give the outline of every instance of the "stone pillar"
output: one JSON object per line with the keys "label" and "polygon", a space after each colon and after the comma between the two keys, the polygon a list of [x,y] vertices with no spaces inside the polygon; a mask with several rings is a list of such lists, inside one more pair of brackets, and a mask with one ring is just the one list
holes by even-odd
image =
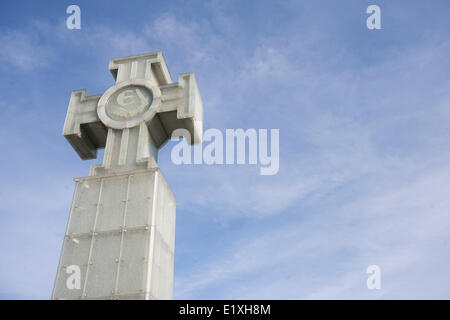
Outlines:
{"label": "stone pillar", "polygon": [[[99,177],[92,176],[75,179],[76,187],[62,251],[52,298],[57,299],[172,299],[176,201],[162,174],[158,168],[154,168],[125,173],[112,174]],[[77,266],[80,271],[80,289],[74,289],[66,284],[75,268],[69,266]]]}

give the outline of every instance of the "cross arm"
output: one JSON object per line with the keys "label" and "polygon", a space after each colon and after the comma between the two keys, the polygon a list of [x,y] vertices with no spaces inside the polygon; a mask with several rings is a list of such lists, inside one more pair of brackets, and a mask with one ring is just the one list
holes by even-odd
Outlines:
{"label": "cross arm", "polygon": [[83,160],[96,158],[97,154],[97,149],[105,147],[106,142],[107,130],[98,117],[97,112],[97,103],[101,96],[100,95],[90,96],[86,89],[72,91],[63,131],[64,136]]}
{"label": "cross arm", "polygon": [[164,129],[165,134],[161,135],[155,139],[155,135],[151,128],[156,128],[159,126],[150,126],[152,136],[156,141],[161,140],[170,139],[172,132],[177,129],[182,128],[186,129],[190,132],[191,138],[190,144],[198,144],[202,142],[203,130],[203,104],[195,77],[194,73],[188,73],[179,75],[178,83],[174,83],[161,86],[161,104],[158,111],[158,117],[155,121],[159,120],[160,124]]}

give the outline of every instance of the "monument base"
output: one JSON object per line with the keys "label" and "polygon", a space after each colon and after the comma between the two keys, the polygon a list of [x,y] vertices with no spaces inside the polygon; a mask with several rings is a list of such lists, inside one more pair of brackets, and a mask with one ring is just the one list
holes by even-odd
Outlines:
{"label": "monument base", "polygon": [[173,279],[176,201],[159,168],[141,170],[98,176],[92,176],[75,179],[76,186],[52,296],[53,299],[172,299]]}

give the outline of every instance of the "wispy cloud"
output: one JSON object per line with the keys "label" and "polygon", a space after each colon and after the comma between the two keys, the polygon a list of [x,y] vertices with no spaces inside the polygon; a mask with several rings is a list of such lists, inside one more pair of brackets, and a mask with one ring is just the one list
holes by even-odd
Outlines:
{"label": "wispy cloud", "polygon": [[[283,298],[287,299],[298,298],[334,299],[347,298],[415,298],[438,297],[449,293],[445,284],[449,281],[446,264],[441,257],[449,254],[446,231],[450,225],[449,201],[445,200],[450,188],[447,182],[450,177],[450,169],[446,163],[438,166],[439,173],[415,167],[399,170],[403,173],[380,172],[385,179],[387,174],[396,179],[397,184],[388,179],[374,190],[349,195],[349,199],[338,199],[333,201],[322,199],[323,204],[307,210],[301,207],[295,211],[296,218],[288,224],[256,235],[249,235],[229,245],[225,254],[218,254],[219,258],[197,268],[196,273],[189,276],[185,272],[177,278],[177,294],[179,298],[195,297],[206,298],[213,287],[217,297],[252,299]],[[383,290],[379,292],[369,291],[365,286],[366,279],[365,268],[371,264],[379,264],[382,270]],[[413,181],[402,181],[397,177],[415,172],[417,176]]]}
{"label": "wispy cloud", "polygon": [[52,56],[52,52],[50,47],[40,43],[40,35],[32,29],[28,31],[6,29],[0,36],[0,43],[2,44],[2,48],[0,51],[0,61],[3,65],[10,66],[17,68],[22,71],[29,71],[47,65]]}

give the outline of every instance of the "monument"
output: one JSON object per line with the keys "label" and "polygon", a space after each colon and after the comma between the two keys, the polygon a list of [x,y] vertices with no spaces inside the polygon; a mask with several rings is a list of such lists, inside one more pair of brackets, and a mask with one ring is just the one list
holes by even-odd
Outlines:
{"label": "monument", "polygon": [[190,144],[201,143],[203,131],[203,106],[195,78],[194,73],[180,74],[177,83],[173,83],[164,58],[161,52],[112,59],[108,67],[117,82],[102,95],[90,96],[85,89],[72,92],[64,125],[63,134],[82,159],[94,159],[97,155],[97,149],[105,148],[103,163],[91,166],[89,176],[75,179],[76,185],[53,291],[51,299],[172,299],[173,284],[176,201],[157,165],[158,150],[167,142],[174,130],[182,128],[190,131],[191,139]]}

